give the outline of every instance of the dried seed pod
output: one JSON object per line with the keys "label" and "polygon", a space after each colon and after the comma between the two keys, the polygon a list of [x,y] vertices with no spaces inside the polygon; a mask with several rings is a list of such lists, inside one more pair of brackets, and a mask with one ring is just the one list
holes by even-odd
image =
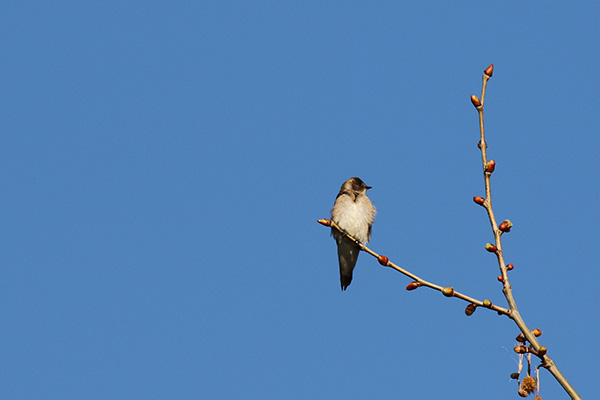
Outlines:
{"label": "dried seed pod", "polygon": [[536,379],[530,376],[526,376],[523,380],[522,379],[521,388],[529,393],[531,393],[536,390],[537,384]]}

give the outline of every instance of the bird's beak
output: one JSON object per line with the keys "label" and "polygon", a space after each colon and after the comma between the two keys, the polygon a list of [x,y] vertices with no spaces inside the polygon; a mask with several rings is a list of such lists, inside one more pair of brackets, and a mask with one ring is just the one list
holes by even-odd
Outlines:
{"label": "bird's beak", "polygon": [[366,190],[372,189],[372,187],[370,186],[366,186]]}

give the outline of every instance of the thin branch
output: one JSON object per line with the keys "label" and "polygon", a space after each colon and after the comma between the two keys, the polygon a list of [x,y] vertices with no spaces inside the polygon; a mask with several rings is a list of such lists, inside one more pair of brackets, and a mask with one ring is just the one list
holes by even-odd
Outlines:
{"label": "thin branch", "polygon": [[393,263],[387,257],[378,254],[354,238],[342,229],[334,222],[328,219],[321,219],[317,221],[326,226],[330,226],[343,234],[353,241],[363,251],[378,259],[379,263],[384,266],[392,268],[414,280],[407,288],[409,290],[415,289],[420,286],[424,286],[441,292],[447,297],[455,297],[463,300],[471,304],[475,307],[484,307],[495,311],[499,314],[509,315],[511,310],[494,305],[488,300],[481,301],[456,291],[450,287],[443,287],[425,280]]}
{"label": "thin branch", "polygon": [[471,101],[476,108],[479,116],[480,136],[479,148],[481,152],[484,176],[486,198],[481,202],[475,200],[481,198],[474,198],[474,200],[484,207],[487,212],[495,239],[495,253],[497,257],[503,284],[503,292],[510,308],[510,312],[508,315],[517,325],[527,340],[532,346],[532,353],[538,356],[542,361],[543,365],[555,378],[562,386],[572,399],[582,399],[563,375],[550,357],[546,355],[546,348],[541,345],[532,331],[528,328],[518,310],[509,280],[508,275],[508,269],[504,259],[501,237],[503,233],[508,231],[512,225],[509,221],[505,221],[506,225],[498,225],[492,207],[491,184],[491,176],[495,168],[495,161],[487,161],[487,144],[485,140],[484,117],[483,113],[485,96],[488,81],[491,77],[493,72],[493,64],[484,71],[481,97],[481,101],[475,96],[471,96]]}

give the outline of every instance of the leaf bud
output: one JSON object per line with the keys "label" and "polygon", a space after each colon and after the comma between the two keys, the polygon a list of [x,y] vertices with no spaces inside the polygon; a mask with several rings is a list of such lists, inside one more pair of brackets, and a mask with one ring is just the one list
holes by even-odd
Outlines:
{"label": "leaf bud", "polygon": [[489,252],[495,253],[498,250],[496,246],[489,243],[488,242],[485,246],[485,249]]}

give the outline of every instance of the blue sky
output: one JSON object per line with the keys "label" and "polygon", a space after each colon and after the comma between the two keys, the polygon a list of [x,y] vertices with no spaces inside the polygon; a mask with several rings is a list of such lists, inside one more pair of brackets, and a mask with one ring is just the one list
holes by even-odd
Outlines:
{"label": "blue sky", "polygon": [[[486,99],[488,154],[497,164],[492,190],[497,218],[513,220],[514,230],[504,238],[505,258],[516,266],[510,277],[519,308],[529,326],[543,330],[542,344],[584,399],[597,392],[597,383],[590,378],[599,349],[597,312],[599,191],[597,175],[600,6],[597,2],[535,1],[323,2],[239,1],[164,2],[21,2],[3,5],[0,20],[2,71],[0,172],[1,298],[0,397],[8,399],[351,399],[416,398],[517,399],[516,386],[508,377],[517,368],[512,350],[518,330],[508,319],[480,309],[468,319],[462,302],[425,289],[406,293],[407,279],[361,253],[352,286],[340,292],[335,242],[316,219],[327,217],[342,181],[357,175],[374,188],[369,195],[378,209],[370,246],[425,279],[504,306],[495,258],[483,249],[492,236],[485,212],[470,199],[483,193],[476,113],[468,96],[480,93],[482,69],[495,64]],[[542,398],[567,398],[557,383],[543,370],[540,389]]]}

